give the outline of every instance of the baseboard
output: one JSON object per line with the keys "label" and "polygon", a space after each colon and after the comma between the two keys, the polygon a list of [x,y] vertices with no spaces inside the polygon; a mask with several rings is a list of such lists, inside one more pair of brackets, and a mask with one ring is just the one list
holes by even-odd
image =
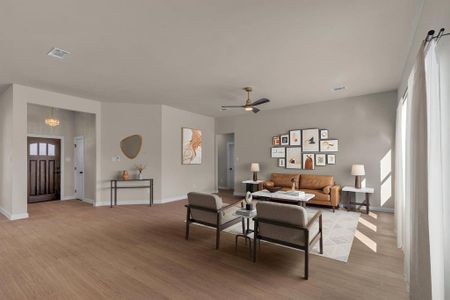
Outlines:
{"label": "baseboard", "polygon": [[75,195],[71,195],[69,196],[65,196],[60,199],[63,201],[68,200],[72,200],[76,199],[76,196]]}
{"label": "baseboard", "polygon": [[393,208],[377,207],[374,207],[370,206],[370,211],[374,211],[390,213],[394,213],[395,211],[395,209]]}
{"label": "baseboard", "polygon": [[94,204],[95,202],[95,200],[87,198],[83,198],[85,199],[82,199],[82,201],[90,204]]}
{"label": "baseboard", "polygon": [[[120,199],[117,201],[118,205],[149,205],[149,199],[143,200],[139,200],[135,199],[131,200],[120,200]],[[95,207],[104,206],[110,206],[110,201],[108,200],[106,201],[99,201],[95,202]]]}
{"label": "baseboard", "polygon": [[239,192],[235,192],[234,191],[233,196],[245,197],[246,195],[246,193]]}
{"label": "baseboard", "polygon": [[29,214],[27,213],[12,214],[8,212],[2,208],[0,206],[0,213],[2,214],[10,220],[12,221],[15,220],[25,219],[29,217]]}
{"label": "baseboard", "polygon": [[183,194],[185,195],[180,195],[171,197],[163,198],[155,202],[161,204],[168,203],[176,201],[183,200],[187,199],[187,194]]}
{"label": "baseboard", "polygon": [[233,188],[232,187],[224,186],[219,186],[218,189],[227,190],[232,190]]}

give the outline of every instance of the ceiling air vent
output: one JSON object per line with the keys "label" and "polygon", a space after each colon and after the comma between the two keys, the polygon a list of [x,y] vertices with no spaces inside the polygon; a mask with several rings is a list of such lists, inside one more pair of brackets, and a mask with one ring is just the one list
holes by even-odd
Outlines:
{"label": "ceiling air vent", "polygon": [[346,87],[344,86],[337,86],[339,87],[335,87],[334,86],[333,91],[341,91],[346,89]]}
{"label": "ceiling air vent", "polygon": [[49,56],[60,59],[64,59],[66,55],[70,54],[71,53],[60,48],[53,48],[48,52],[48,56]]}

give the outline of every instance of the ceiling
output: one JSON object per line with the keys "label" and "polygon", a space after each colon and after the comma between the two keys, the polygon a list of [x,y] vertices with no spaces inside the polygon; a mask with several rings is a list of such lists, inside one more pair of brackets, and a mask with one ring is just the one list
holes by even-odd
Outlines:
{"label": "ceiling", "polygon": [[[415,17],[419,12],[421,0],[277,0],[144,0],[140,1],[96,0],[48,1],[0,0],[0,87],[10,83],[17,83],[102,101],[164,104],[212,116],[231,115],[237,111],[220,111],[220,105],[241,105],[245,97],[242,86],[254,86],[253,98],[267,97],[273,101],[264,107],[270,109],[397,89],[415,27]],[[45,55],[53,47],[59,47],[73,53],[63,61]],[[348,88],[336,93],[332,88],[344,85]]]}

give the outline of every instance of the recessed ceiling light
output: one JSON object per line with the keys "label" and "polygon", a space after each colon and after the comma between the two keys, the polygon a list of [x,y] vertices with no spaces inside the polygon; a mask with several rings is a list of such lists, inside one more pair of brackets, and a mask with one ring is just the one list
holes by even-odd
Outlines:
{"label": "recessed ceiling light", "polygon": [[52,57],[60,59],[64,59],[66,55],[71,54],[71,53],[63,49],[59,48],[54,48],[50,50],[47,55]]}
{"label": "recessed ceiling light", "polygon": [[335,87],[334,86],[333,91],[341,91],[346,89],[346,87],[344,86],[337,86],[339,87]]}

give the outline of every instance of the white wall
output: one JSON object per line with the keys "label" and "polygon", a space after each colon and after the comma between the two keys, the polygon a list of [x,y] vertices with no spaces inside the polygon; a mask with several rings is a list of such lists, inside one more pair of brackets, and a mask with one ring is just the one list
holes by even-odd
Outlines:
{"label": "white wall", "polygon": [[[102,167],[101,188],[102,189],[101,204],[109,204],[110,194],[110,180],[120,177],[122,170],[129,170],[130,179],[137,176],[136,165],[142,163],[147,166],[143,173],[145,178],[154,178],[154,195],[155,203],[161,196],[161,105],[123,104],[125,103],[102,103],[102,122],[101,126],[102,142],[101,163]],[[128,136],[137,134],[143,137],[143,146],[141,151],[137,157],[131,160],[124,155],[120,148],[120,141]],[[148,203],[148,190],[140,189],[134,190],[120,190],[118,194],[119,203]],[[121,161],[113,162],[112,158],[118,155]]]}
{"label": "white wall", "polygon": [[[215,183],[215,139],[214,118],[181,110],[163,105],[162,108],[162,167],[162,201],[167,201],[184,198],[188,192],[194,191],[205,192],[212,192],[216,190]],[[194,128],[202,130],[202,164],[198,165],[182,165],[181,161],[182,153],[181,138],[182,140],[182,127]]]}
{"label": "white wall", "polygon": [[[394,206],[392,187],[387,180],[393,180],[393,160],[385,158],[387,153],[392,153],[395,140],[395,105],[397,92],[389,92],[308,104],[282,109],[262,111],[257,114],[250,113],[216,119],[216,134],[234,133],[235,139],[235,192],[240,194],[245,192],[245,187],[240,181],[251,179],[250,164],[254,162],[260,162],[261,170],[258,177],[262,179],[269,179],[272,172],[286,172],[306,174],[333,175],[337,183],[343,185],[354,185],[354,177],[350,175],[351,164],[360,163],[365,165],[367,186],[375,187],[375,193],[371,198],[371,206],[391,211]],[[337,138],[339,142],[339,150],[336,154],[336,165],[328,165],[324,167],[318,167],[314,170],[294,170],[277,167],[277,159],[271,158],[270,153],[273,135],[287,134],[290,129],[303,129],[305,128],[320,128],[329,130],[329,138]],[[389,176],[382,176],[382,166],[386,163]]]}
{"label": "white wall", "polygon": [[12,118],[13,112],[13,89],[11,85],[0,97],[0,212],[11,219],[12,217],[12,172],[13,168],[12,151],[12,147],[9,146],[13,144],[13,122]]}

